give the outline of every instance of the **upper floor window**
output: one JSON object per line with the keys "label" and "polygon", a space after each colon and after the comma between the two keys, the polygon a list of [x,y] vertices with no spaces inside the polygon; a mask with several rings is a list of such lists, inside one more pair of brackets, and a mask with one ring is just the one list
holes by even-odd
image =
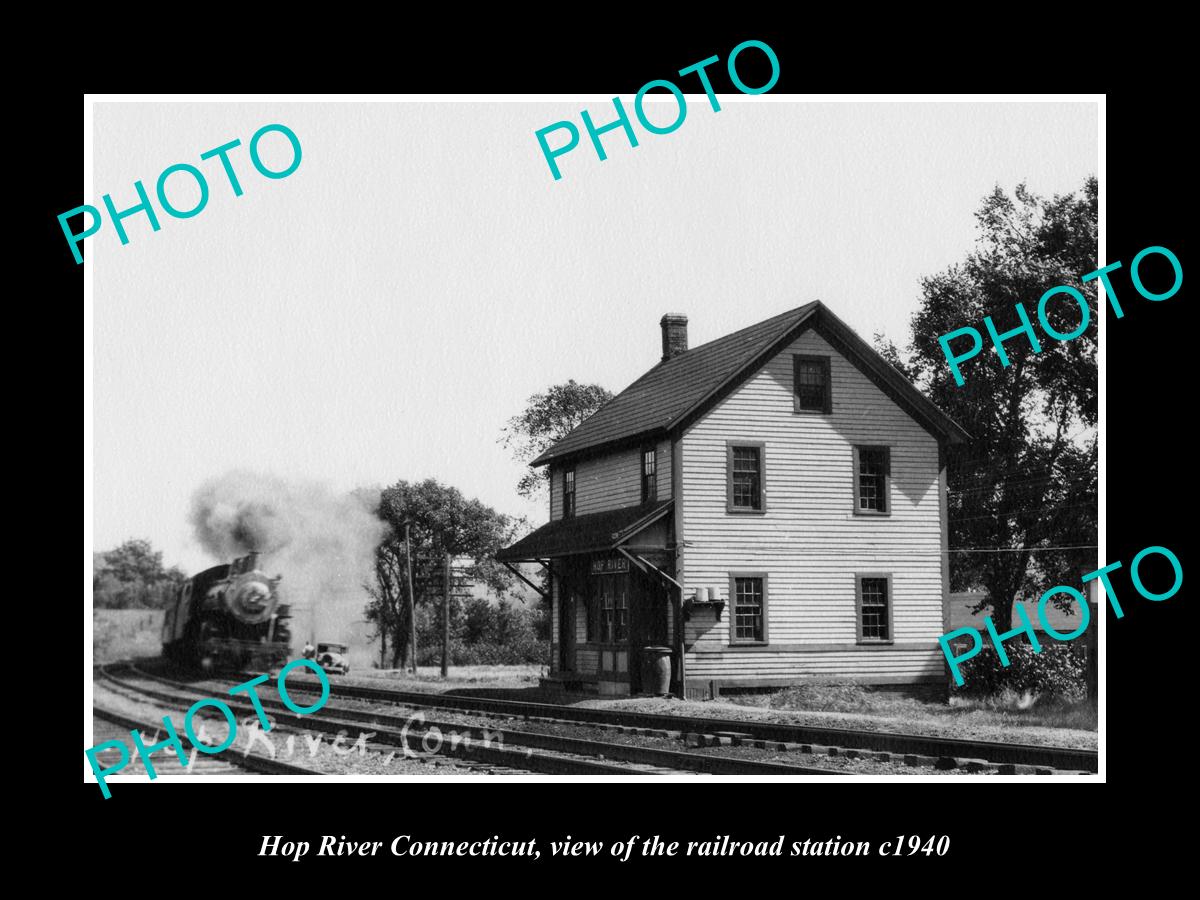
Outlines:
{"label": "upper floor window", "polygon": [[890,577],[885,575],[858,576],[857,588],[859,637],[860,642],[891,641],[891,630]]}
{"label": "upper floor window", "polygon": [[820,412],[828,414],[832,412],[830,365],[830,356],[796,355],[794,357],[794,411],[799,412]]}
{"label": "upper floor window", "polygon": [[575,516],[576,506],[575,479],[576,473],[574,467],[564,470],[563,477],[563,502],[562,500],[563,518]]}
{"label": "upper floor window", "polygon": [[854,446],[854,508],[856,513],[866,513],[885,514],[889,512],[890,449],[885,446]]}
{"label": "upper floor window", "polygon": [[764,446],[760,444],[729,444],[727,464],[727,508],[729,512],[762,512],[764,508]]}
{"label": "upper floor window", "polygon": [[656,450],[653,446],[642,450],[641,476],[641,498],[643,503],[657,499]]}
{"label": "upper floor window", "polygon": [[730,618],[732,632],[731,637],[732,643],[766,643],[766,579],[762,576],[736,576],[731,579],[732,610]]}

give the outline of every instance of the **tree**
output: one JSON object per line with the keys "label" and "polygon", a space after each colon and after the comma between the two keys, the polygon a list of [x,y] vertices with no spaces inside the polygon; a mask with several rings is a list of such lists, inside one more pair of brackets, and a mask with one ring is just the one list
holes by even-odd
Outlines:
{"label": "tree", "polygon": [[[514,458],[519,462],[527,464],[584,421],[612,398],[612,393],[597,384],[583,385],[571,380],[564,384],[552,386],[544,393],[534,394],[528,399],[526,410],[511,418],[503,429],[499,442],[513,453]],[[535,498],[548,484],[548,476],[544,469],[531,469],[518,482],[517,491],[522,497]]]}
{"label": "tree", "polygon": [[481,597],[472,597],[465,602],[462,615],[460,632],[463,643],[470,645],[478,644],[487,640],[492,633],[496,617],[494,609],[488,599]]}
{"label": "tree", "polygon": [[[402,668],[408,660],[412,624],[408,615],[407,558],[405,544],[405,524],[410,528],[414,575],[414,607],[441,600],[440,586],[436,580],[445,554],[471,561],[461,572],[474,583],[482,583],[501,597],[513,584],[513,575],[494,560],[494,554],[528,527],[524,520],[504,515],[451,487],[430,479],[416,483],[401,481],[381,492],[376,509],[390,529],[376,552],[375,579],[367,588],[371,600],[365,610],[366,620],[373,623],[379,635],[391,645],[392,668]],[[441,604],[436,604],[433,614],[440,624]]]}
{"label": "tree", "polygon": [[138,582],[153,583],[163,575],[162,552],[154,551],[150,541],[143,539],[128,539],[115,549],[104,553],[105,568],[116,581],[124,583]]}
{"label": "tree", "polygon": [[[1079,277],[1097,268],[1097,180],[1090,176],[1079,192],[1044,200],[1019,184],[1010,198],[999,186],[985,199],[978,213],[978,246],[961,264],[922,280],[922,302],[911,323],[910,357],[907,364],[886,339],[876,338],[877,346],[973,437],[968,446],[948,456],[951,585],[956,589],[985,588],[989,598],[974,611],[988,610],[1000,632],[1011,629],[1013,599],[1022,595],[1036,596],[1054,584],[1078,584],[1080,575],[1096,568],[1097,520],[1097,294],[1094,283],[1081,284]],[[1021,334],[1003,343],[1011,362],[1006,368],[995,353],[985,351],[963,366],[964,385],[955,385],[938,337],[967,325],[979,327],[988,314],[1001,334],[1021,325],[1015,306],[1021,302],[1032,318],[1043,292],[1058,285],[1072,285],[1086,297],[1091,324],[1079,338],[1061,342],[1039,334],[1041,353]],[[1060,333],[1071,333],[1080,323],[1081,310],[1066,297],[1047,305],[1049,323]],[[1060,594],[1053,601],[1069,609],[1070,598]]]}
{"label": "tree", "polygon": [[151,543],[144,539],[129,539],[114,549],[94,556],[93,589],[94,606],[101,608],[156,608],[164,606],[187,577],[178,567],[163,569],[161,552],[154,550]]}

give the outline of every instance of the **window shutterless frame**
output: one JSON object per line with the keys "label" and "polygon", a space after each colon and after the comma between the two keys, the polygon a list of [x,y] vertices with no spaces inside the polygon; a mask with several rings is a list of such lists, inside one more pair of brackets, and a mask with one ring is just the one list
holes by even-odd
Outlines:
{"label": "window shutterless frame", "polygon": [[562,479],[562,488],[563,492],[562,501],[562,518],[569,518],[574,516],[576,504],[575,481],[576,471],[573,466],[563,470]]}
{"label": "window shutterless frame", "polygon": [[576,621],[578,621],[581,608],[584,627],[584,643],[591,643],[595,640],[596,622],[593,614],[595,605],[590,595],[586,592],[581,593],[572,588],[571,598],[575,611]]}
{"label": "window shutterless frame", "polygon": [[643,447],[640,455],[641,475],[641,499],[643,503],[657,500],[657,452],[654,446]]}
{"label": "window shutterless frame", "polygon": [[602,609],[601,590],[599,579],[589,579],[586,591],[588,624],[587,634],[588,643],[601,643],[601,638],[603,613]]}
{"label": "window shutterless frame", "polygon": [[832,414],[831,366],[830,357],[825,355],[793,354],[793,391],[794,413]]}
{"label": "window shutterless frame", "polygon": [[[768,574],[760,571],[736,571],[729,574],[729,594],[726,612],[729,622],[729,644],[741,646],[748,645],[765,645],[769,643],[768,620]],[[761,638],[738,638],[738,580],[758,581],[761,588]]]}
{"label": "window shutterless frame", "polygon": [[613,626],[612,639],[614,643],[623,644],[629,640],[629,588],[627,580],[619,577],[614,577],[612,589],[613,595]]}
{"label": "window shutterless frame", "polygon": [[607,578],[599,577],[596,581],[596,591],[597,603],[600,609],[600,619],[599,642],[603,644],[613,643],[613,636],[615,628],[615,597]]}
{"label": "window shutterless frame", "polygon": [[[727,441],[726,448],[727,512],[742,515],[760,515],[765,513],[767,508],[767,498],[765,472],[766,466],[765,444],[761,442],[737,441]],[[750,471],[738,471],[735,465],[736,450],[752,449],[757,451],[758,468],[756,480],[750,477]],[[735,503],[735,493],[738,498],[746,498],[746,482],[751,482],[750,493],[752,498],[746,506]]]}
{"label": "window shutterless frame", "polygon": [[[891,498],[890,447],[881,445],[853,445],[853,511],[855,515],[878,516],[891,516]],[[867,464],[868,471],[864,473],[864,463]]]}
{"label": "window shutterless frame", "polygon": [[[894,644],[894,622],[893,611],[894,605],[893,582],[891,573],[871,572],[860,572],[855,574],[856,616],[856,639],[858,644]],[[882,613],[882,622],[886,630],[886,638],[864,636],[864,581],[882,581],[885,592],[885,609]],[[878,606],[868,605],[867,611],[877,615]]]}

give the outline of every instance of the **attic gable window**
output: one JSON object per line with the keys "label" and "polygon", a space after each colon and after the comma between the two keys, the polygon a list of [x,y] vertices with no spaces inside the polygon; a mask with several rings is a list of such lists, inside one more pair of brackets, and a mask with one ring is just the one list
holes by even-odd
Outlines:
{"label": "attic gable window", "polygon": [[830,356],[821,356],[795,354],[794,359],[794,412],[815,412],[827,414],[832,413]]}

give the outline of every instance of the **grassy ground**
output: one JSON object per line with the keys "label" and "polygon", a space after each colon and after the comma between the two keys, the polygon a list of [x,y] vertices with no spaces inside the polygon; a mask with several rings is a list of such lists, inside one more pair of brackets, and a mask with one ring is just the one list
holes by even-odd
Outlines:
{"label": "grassy ground", "polygon": [[535,666],[452,668],[450,679],[442,682],[435,669],[422,669],[419,679],[400,672],[376,670],[368,674],[376,685],[381,677],[391,684],[419,689],[474,692],[491,697],[679,715],[803,724],[818,726],[921,734],[979,740],[990,740],[1091,749],[1097,746],[1097,718],[1090,704],[1041,702],[1033,698],[1009,696],[985,701],[956,699],[949,704],[937,697],[937,690],[907,693],[894,690],[879,690],[853,683],[811,683],[763,694],[727,695],[715,701],[688,701],[654,697],[600,698],[593,694],[571,693],[537,684],[540,667]]}
{"label": "grassy ground", "polygon": [[[93,611],[93,653],[95,662],[104,663],[133,658],[159,656],[161,652],[161,627],[163,614],[161,610],[127,610],[101,609]],[[504,689],[525,688],[537,685],[540,676],[547,672],[546,666],[525,665],[521,666],[451,666],[449,679],[442,681],[439,667],[420,667],[417,677],[399,670],[355,668],[351,677],[369,679],[368,683],[385,678],[390,685],[402,686],[407,684],[426,689],[436,684],[448,688],[472,686],[484,686]]]}
{"label": "grassy ground", "polygon": [[634,698],[617,701],[589,701],[588,705],[611,706],[649,711],[748,720],[756,719],[822,726],[925,734],[966,739],[989,740],[1091,749],[1097,746],[1097,715],[1088,702],[1077,703],[1029,702],[1030,698],[1004,697],[984,701],[956,699],[950,703],[894,691],[877,690],[851,683],[801,685],[769,694],[726,696],[716,701],[684,701],[653,698]]}
{"label": "grassy ground", "polygon": [[540,677],[547,672],[547,666],[531,665],[514,665],[510,666],[450,666],[449,679],[441,679],[439,667],[419,667],[417,676],[402,670],[359,669],[353,672],[353,676],[373,680],[385,679],[389,686],[403,687],[411,684],[414,688],[427,689],[437,684],[448,688],[471,686],[502,689],[527,688],[537,685]]}
{"label": "grassy ground", "polygon": [[128,609],[124,610],[108,609],[93,610],[93,648],[94,662],[105,663],[129,658],[158,656],[161,651],[160,634],[163,614],[161,610]]}
{"label": "grassy ground", "polygon": [[772,693],[728,698],[733,702],[766,709],[846,713],[940,721],[973,720],[980,725],[1062,728],[1095,731],[1097,727],[1096,713],[1088,702],[1042,701],[1028,694],[1021,696],[1009,692],[1001,696],[983,699],[953,697],[948,704],[938,699],[896,691],[876,690],[855,683],[828,683],[796,686]]}

